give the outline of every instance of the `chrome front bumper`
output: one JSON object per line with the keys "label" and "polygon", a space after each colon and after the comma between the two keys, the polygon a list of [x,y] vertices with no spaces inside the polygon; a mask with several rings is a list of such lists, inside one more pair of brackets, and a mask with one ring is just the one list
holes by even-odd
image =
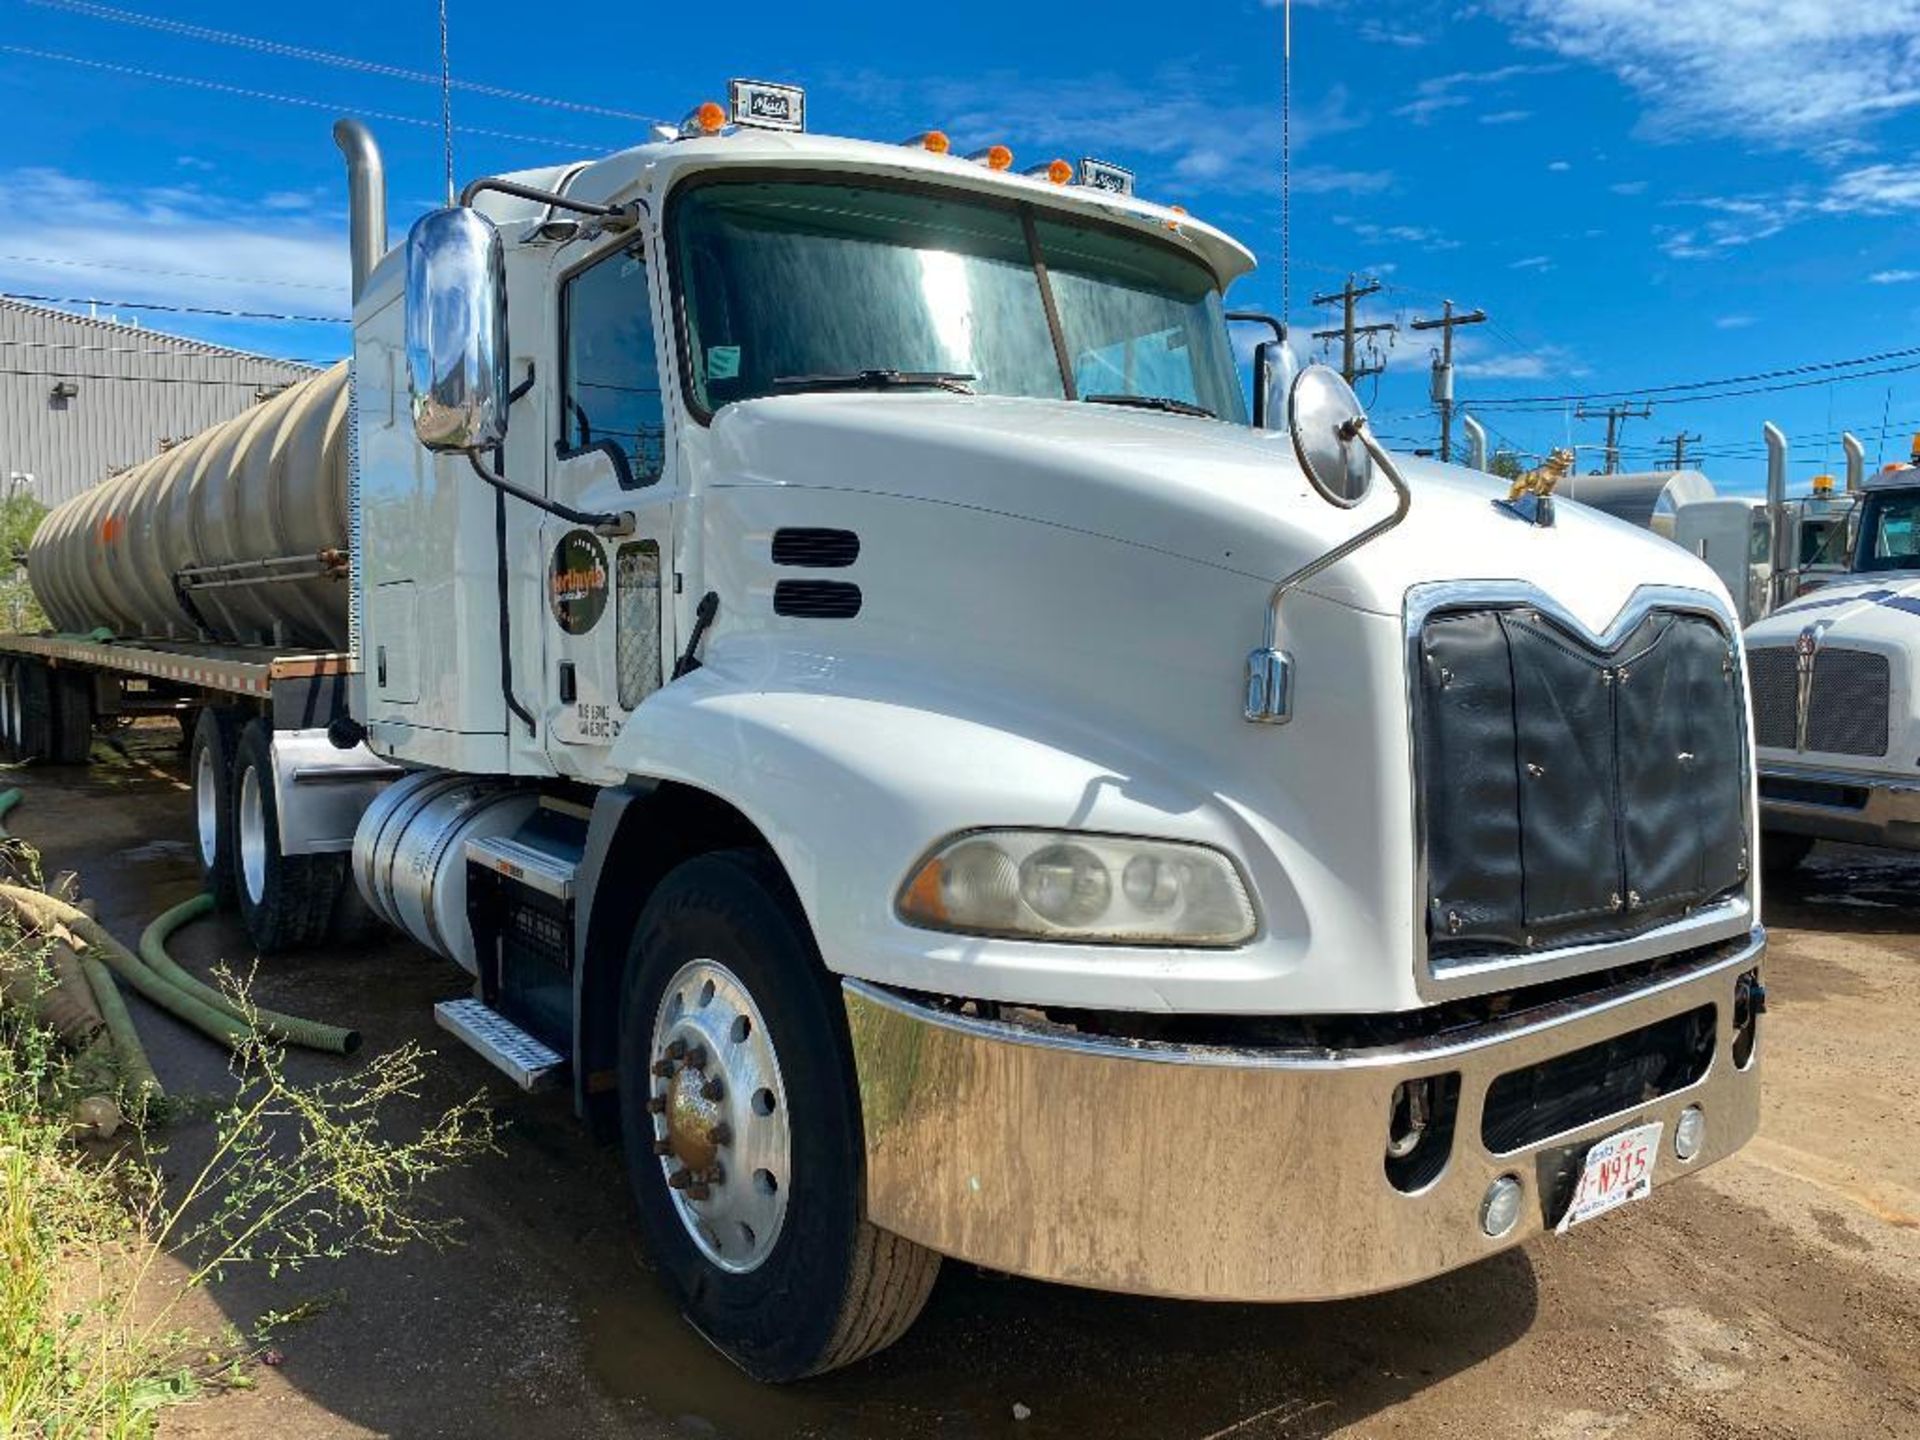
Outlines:
{"label": "chrome front bumper", "polygon": [[[1405,1044],[1339,1052],[1172,1046],[1086,1036],[960,1016],[859,980],[844,983],[865,1119],[868,1217],[876,1224],[953,1257],[1025,1276],[1124,1292],[1222,1300],[1288,1301],[1332,1298],[1404,1286],[1485,1257],[1553,1227],[1587,1145],[1633,1124],[1665,1121],[1655,1186],[1726,1157],[1752,1137],[1759,1119],[1758,1049],[1742,1070],[1733,1059],[1735,985],[1763,959],[1762,930],[1683,970]],[[1707,1006],[1716,1006],[1714,1045],[1704,1075],[1692,1084],[1507,1153],[1490,1153],[1481,1139],[1487,1089],[1500,1076]],[[1449,1072],[1459,1076],[1458,1110],[1445,1169],[1408,1194],[1390,1184],[1385,1167],[1388,1116],[1397,1084]],[[1479,1211],[1491,1182],[1513,1174],[1527,1191],[1520,1223],[1496,1240],[1483,1233]],[[1689,1164],[1677,1160],[1671,1143],[1676,1116],[1690,1104],[1706,1112],[1706,1145]]]}
{"label": "chrome front bumper", "polygon": [[1858,772],[1763,766],[1759,771],[1761,829],[1852,843],[1920,851],[1920,780],[1893,780]]}

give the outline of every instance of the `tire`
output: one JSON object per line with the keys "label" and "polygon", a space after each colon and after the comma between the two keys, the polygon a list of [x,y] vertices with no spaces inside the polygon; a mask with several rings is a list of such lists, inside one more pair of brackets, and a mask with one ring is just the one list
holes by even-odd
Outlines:
{"label": "tire", "polygon": [[94,738],[94,681],[90,672],[62,669],[53,673],[53,714],[52,759],[58,764],[83,765],[89,762]]}
{"label": "tire", "polygon": [[18,678],[19,662],[11,658],[0,659],[0,750],[8,761],[18,759]]}
{"label": "tire", "polygon": [[198,713],[189,747],[188,774],[194,812],[195,831],[204,889],[213,896],[218,909],[231,912],[236,906],[237,887],[233,840],[233,776],[236,751],[243,718],[233,706],[205,706]]}
{"label": "tire", "polygon": [[[695,1328],[748,1374],[765,1382],[791,1381],[853,1363],[897,1340],[920,1313],[939,1269],[940,1256],[865,1220],[862,1124],[844,1012],[783,873],[763,851],[722,851],[684,862],[661,882],[636,925],[622,990],[619,1077],[625,1160],[648,1248],[660,1275]],[[655,1043],[675,1014],[693,1039],[718,1025],[703,1074],[725,1090],[714,1108],[734,1132],[719,1142],[720,1181],[701,1195],[669,1185],[671,1170],[692,1171],[707,1137],[685,1119],[690,1059],[681,1059],[671,1076],[656,1077]],[[758,1240],[747,1226],[716,1217],[708,1237],[739,1230],[745,1239],[719,1238],[719,1257],[682,1216],[765,1215],[745,1189],[749,1185],[765,1207],[769,1193],[784,1198],[784,1210]],[[648,1109],[657,1087],[672,1097],[673,1123]],[[785,1157],[764,1128],[778,1118],[786,1130]],[[758,1043],[776,1058],[770,1068],[742,1055]],[[710,1004],[701,1002],[702,981],[722,977]],[[783,1160],[787,1171],[770,1190],[763,1182]],[[745,1033],[734,1027],[749,1010],[757,1018]]]}
{"label": "tire", "polygon": [[265,720],[250,721],[241,733],[232,774],[232,872],[238,909],[256,951],[263,956],[314,944],[324,938],[345,873],[344,857],[336,854],[287,856],[281,853],[271,757],[272,730]]}
{"label": "tire", "polygon": [[1786,880],[1807,858],[1816,842],[1813,837],[1783,832],[1763,832],[1761,838],[1762,875],[1764,880],[1775,882]]}
{"label": "tire", "polygon": [[13,749],[16,758],[25,761],[46,761],[54,758],[56,727],[53,673],[49,666],[37,661],[24,660],[16,662]]}

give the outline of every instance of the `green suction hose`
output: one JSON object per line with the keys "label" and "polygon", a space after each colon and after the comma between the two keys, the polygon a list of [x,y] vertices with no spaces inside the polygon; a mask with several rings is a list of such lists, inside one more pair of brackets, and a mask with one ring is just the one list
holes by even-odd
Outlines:
{"label": "green suction hose", "polygon": [[[124,1002],[107,968],[93,955],[80,955],[77,959],[106,1027],[122,1082],[133,1095],[148,1102],[164,1099],[164,1092]],[[22,800],[21,789],[12,788],[0,793],[0,822]],[[12,838],[0,823],[0,839]],[[40,892],[26,891],[30,896]]]}
{"label": "green suction hose", "polygon": [[[246,1017],[230,996],[201,981],[172,961],[164,945],[173,932],[214,908],[212,896],[202,893],[169,909],[153,921],[141,935],[137,954],[160,980],[242,1023]],[[361,1038],[358,1032],[262,1008],[253,1011],[253,1018],[261,1032],[277,1040],[306,1048],[338,1054],[351,1054],[359,1048]]]}

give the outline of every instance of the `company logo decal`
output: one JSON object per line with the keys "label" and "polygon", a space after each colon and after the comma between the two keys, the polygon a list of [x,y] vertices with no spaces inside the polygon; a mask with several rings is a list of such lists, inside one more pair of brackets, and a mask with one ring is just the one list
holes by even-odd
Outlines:
{"label": "company logo decal", "polygon": [[553,614],[562,631],[570,635],[583,635],[593,628],[607,608],[610,577],[605,549],[589,530],[575,529],[562,536],[554,548],[548,571],[548,599]]}

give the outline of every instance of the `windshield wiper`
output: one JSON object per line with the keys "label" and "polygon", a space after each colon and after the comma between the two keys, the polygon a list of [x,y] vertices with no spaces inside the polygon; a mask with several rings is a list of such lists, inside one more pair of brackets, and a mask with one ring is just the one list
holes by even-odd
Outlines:
{"label": "windshield wiper", "polygon": [[1121,393],[1088,394],[1080,397],[1084,402],[1147,409],[1163,412],[1204,418],[1217,419],[1216,413],[1204,407],[1170,397]]}
{"label": "windshield wiper", "polygon": [[857,372],[810,374],[777,377],[771,382],[774,389],[801,391],[885,390],[890,389],[942,389],[961,394],[974,394],[970,383],[978,377],[971,373],[938,371],[903,371],[895,369],[868,369]]}

